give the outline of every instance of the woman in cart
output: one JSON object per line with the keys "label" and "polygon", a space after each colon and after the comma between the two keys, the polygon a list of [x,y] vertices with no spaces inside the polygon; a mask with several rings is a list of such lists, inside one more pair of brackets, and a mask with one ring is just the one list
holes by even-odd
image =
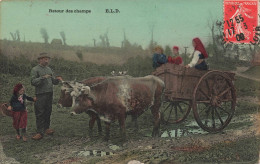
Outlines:
{"label": "woman in cart", "polygon": [[192,40],[193,48],[194,46],[194,51],[192,55],[193,56],[192,60],[189,64],[185,66],[186,68],[195,67],[196,69],[203,70],[208,70],[208,67],[205,61],[206,58],[208,58],[208,55],[204,47],[204,46],[199,38],[195,38]]}

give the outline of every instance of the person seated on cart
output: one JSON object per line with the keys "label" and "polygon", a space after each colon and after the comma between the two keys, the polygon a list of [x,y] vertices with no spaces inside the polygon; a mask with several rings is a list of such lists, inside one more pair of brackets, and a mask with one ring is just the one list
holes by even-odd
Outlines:
{"label": "person seated on cart", "polygon": [[189,64],[185,66],[186,68],[195,67],[196,69],[203,70],[208,70],[208,67],[205,61],[206,58],[208,58],[208,55],[205,49],[203,44],[199,38],[195,38],[192,40],[193,48],[194,46],[194,51],[192,55],[193,56],[192,60]]}
{"label": "person seated on cart", "polygon": [[163,54],[163,50],[161,46],[156,46],[154,50],[153,59],[153,68],[156,68],[162,65],[163,64],[167,63],[167,60],[166,55]]}
{"label": "person seated on cart", "polygon": [[180,65],[184,62],[183,61],[180,55],[179,54],[179,47],[177,46],[173,46],[173,54],[174,56],[173,57],[169,56],[168,59],[168,63],[177,64],[175,65]]}

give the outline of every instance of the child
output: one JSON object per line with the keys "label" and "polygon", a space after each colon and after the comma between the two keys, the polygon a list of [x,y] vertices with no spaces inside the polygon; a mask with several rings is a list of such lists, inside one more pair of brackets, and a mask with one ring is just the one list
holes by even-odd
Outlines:
{"label": "child", "polygon": [[191,63],[185,66],[186,68],[195,67],[196,69],[203,70],[208,70],[208,67],[205,61],[205,60],[208,56],[208,55],[204,47],[204,46],[199,38],[194,38],[192,41],[192,42],[194,49],[192,61],[190,62]]}
{"label": "child", "polygon": [[179,47],[175,46],[173,46],[173,52],[174,56],[173,57],[169,56],[168,58],[168,62],[173,64],[180,65],[182,64],[182,59],[179,55]]}
{"label": "child", "polygon": [[12,110],[13,123],[13,127],[15,128],[17,133],[16,138],[18,141],[21,137],[20,132],[20,127],[22,130],[22,137],[23,141],[27,141],[26,135],[27,119],[27,112],[25,104],[25,101],[26,99],[30,101],[36,101],[36,98],[34,98],[30,97],[25,94],[25,90],[24,86],[20,83],[19,83],[17,84],[16,84],[13,90],[13,95],[10,101],[10,105],[8,108],[8,110]]}
{"label": "child", "polygon": [[167,63],[167,59],[165,55],[163,54],[163,50],[161,46],[156,46],[154,50],[155,52],[153,56],[153,68],[156,68],[160,66],[165,63]]}

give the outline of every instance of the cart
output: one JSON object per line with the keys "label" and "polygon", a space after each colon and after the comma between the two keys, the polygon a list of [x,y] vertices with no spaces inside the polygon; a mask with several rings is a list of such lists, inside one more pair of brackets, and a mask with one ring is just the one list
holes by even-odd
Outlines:
{"label": "cart", "polygon": [[183,66],[167,63],[166,63],[156,69],[152,74],[158,77],[164,81],[165,85],[165,89],[163,97],[164,101],[163,102],[161,113],[161,120],[165,123],[179,123],[185,120],[188,116],[192,108],[195,119],[199,126],[206,131],[211,132],[219,132],[223,130],[230,122],[234,114],[236,103],[236,93],[235,88],[233,83],[234,81],[235,74],[231,72],[215,70],[198,70],[194,68],[186,68]]}

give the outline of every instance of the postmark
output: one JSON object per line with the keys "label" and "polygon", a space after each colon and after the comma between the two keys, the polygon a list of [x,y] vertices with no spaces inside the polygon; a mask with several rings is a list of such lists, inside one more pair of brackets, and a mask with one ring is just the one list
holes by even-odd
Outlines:
{"label": "postmark", "polygon": [[224,21],[223,36],[224,42],[229,43],[250,43],[254,44],[258,39],[258,33],[257,35],[258,27],[258,8],[259,4],[258,0],[224,0]]}

